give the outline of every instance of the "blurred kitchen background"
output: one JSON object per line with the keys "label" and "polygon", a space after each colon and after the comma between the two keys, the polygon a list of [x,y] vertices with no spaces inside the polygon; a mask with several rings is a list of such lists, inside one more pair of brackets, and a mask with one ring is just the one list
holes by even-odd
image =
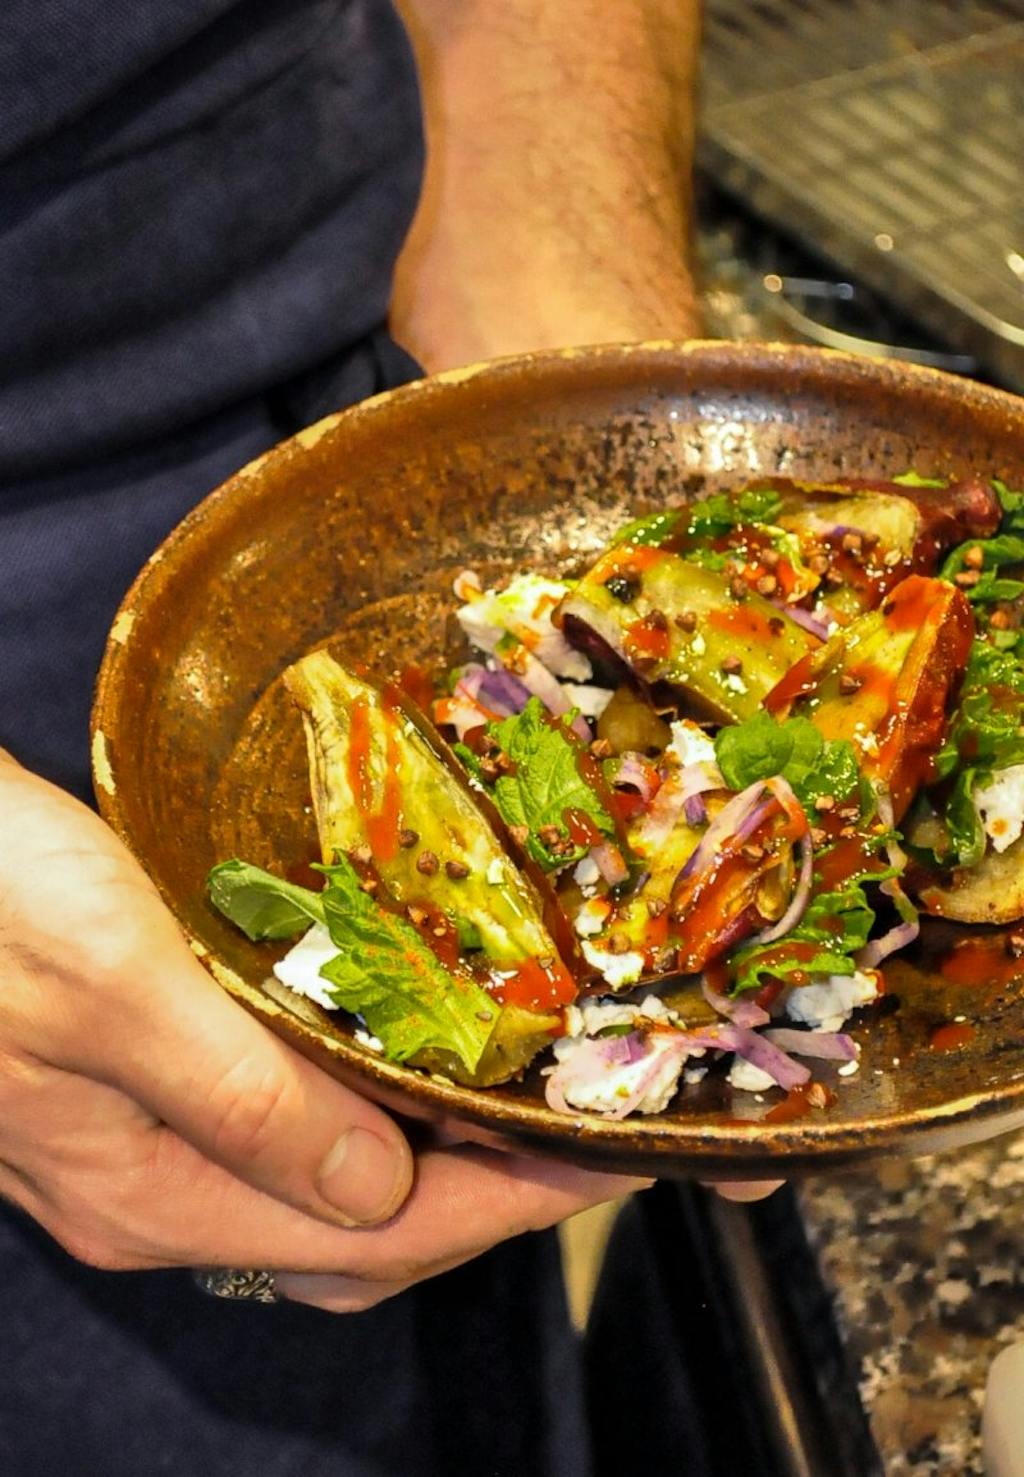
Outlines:
{"label": "blurred kitchen background", "polygon": [[[804,342],[931,365],[1024,392],[1024,0],[705,0],[696,247],[709,335],[728,338]],[[662,1291],[637,1317],[664,1322],[707,1418],[697,1435],[666,1404],[662,1432],[637,1445],[619,1406],[603,1426],[601,1473],[687,1471],[685,1453],[699,1439],[706,1467],[722,1477],[1010,1477],[1024,1475],[1024,1379],[989,1404],[989,1464],[983,1458],[982,1419],[987,1375],[997,1353],[1024,1339],[1024,1136],[952,1154],[803,1182],[748,1210],[691,1187],[660,1186],[629,1207],[628,1219],[644,1221],[642,1295]],[[604,1209],[573,1221],[564,1233],[567,1284],[576,1322],[587,1319],[613,1214]],[[1015,1423],[1020,1436],[994,1445]]]}

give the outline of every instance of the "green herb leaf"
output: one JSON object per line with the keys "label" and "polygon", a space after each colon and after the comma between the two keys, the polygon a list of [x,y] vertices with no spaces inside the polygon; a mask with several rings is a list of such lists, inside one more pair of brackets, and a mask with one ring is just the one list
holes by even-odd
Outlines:
{"label": "green herb leaf", "polygon": [[1001,527],[1004,532],[1024,532],[1024,491],[1013,491],[999,479],[993,479],[993,486],[999,499],[1003,512]]}
{"label": "green herb leaf", "polygon": [[853,746],[846,740],[825,740],[808,718],[796,717],[778,722],[766,713],[761,712],[743,723],[723,728],[715,739],[716,759],[729,788],[739,791],[755,781],[780,775],[789,782],[803,806],[814,806],[822,796],[829,795],[840,803],[859,793],[859,772]]}
{"label": "green herb leaf", "polygon": [[782,509],[782,498],[775,489],[751,487],[737,492],[716,494],[690,504],[688,530],[690,536],[707,538],[719,536],[740,525],[773,523]]}
{"label": "green herb leaf", "polygon": [[402,1062],[429,1048],[455,1055],[470,1073],[476,1069],[498,1016],[499,1006],[467,974],[446,970],[410,923],[381,907],[361,889],[357,873],[345,859],[324,870],[329,882],[321,896],[326,924],[339,953],[320,970],[338,1006],[361,1017],[380,1040],[389,1059]]}
{"label": "green herb leaf", "polygon": [[277,877],[256,866],[234,859],[218,864],[209,873],[207,883],[211,902],[253,941],[290,938],[306,929],[312,922],[325,922],[321,895]]}
{"label": "green herb leaf", "polygon": [[[596,790],[586,781],[579,769],[579,747],[566,732],[572,715],[556,720],[549,719],[539,699],[533,696],[520,714],[488,726],[488,730],[512,763],[512,772],[498,776],[490,793],[506,825],[528,828],[527,851],[541,867],[550,870],[581,858],[588,848],[581,846],[557,856],[541,840],[537,832],[550,825],[557,827],[561,837],[569,836],[563,814],[568,810],[579,810],[589,817],[606,837],[615,838],[615,825]],[[461,744],[455,750],[476,780],[483,784],[480,762]]]}
{"label": "green herb leaf", "polygon": [[[780,940],[768,945],[747,945],[736,950],[729,962],[734,992],[759,987],[766,978],[783,978],[793,973],[852,975],[856,969],[855,957],[866,944],[876,920],[876,914],[867,897],[864,884],[888,881],[896,876],[895,869],[888,868],[875,872],[859,873],[847,879],[840,888],[819,893],[812,898],[800,923]],[[806,950],[795,951],[787,959],[784,948],[791,943],[810,944],[816,948],[813,954]]]}
{"label": "green herb leaf", "polygon": [[965,868],[975,866],[982,858],[986,850],[987,838],[973,796],[975,786],[982,777],[975,767],[964,768],[958,776],[946,806],[945,819],[950,841],[958,863]]}
{"label": "green herb leaf", "polygon": [[657,546],[664,542],[674,531],[682,515],[682,509],[658,511],[632,521],[619,530],[612,542],[616,545],[627,543],[638,545]]}

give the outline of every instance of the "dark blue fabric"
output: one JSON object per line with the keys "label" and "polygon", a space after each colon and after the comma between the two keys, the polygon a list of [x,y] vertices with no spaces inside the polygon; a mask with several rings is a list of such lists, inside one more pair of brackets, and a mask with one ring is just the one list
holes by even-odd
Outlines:
{"label": "dark blue fabric", "polygon": [[[414,205],[422,157],[416,86],[406,41],[386,0],[4,0],[0,22],[0,740],[36,770],[86,795],[88,706],[106,629],[132,577],[160,540],[207,491],[297,426],[417,372],[383,329],[392,264]],[[527,1237],[375,1311],[343,1319],[297,1307],[260,1308],[207,1301],[185,1274],[106,1274],[78,1266],[18,1213],[0,1208],[0,1471],[7,1477],[233,1477],[450,1477],[583,1477],[589,1468],[575,1345],[568,1327],[553,1237]]]}
{"label": "dark blue fabric", "polygon": [[0,482],[82,463],[172,432],[301,373],[360,341],[385,319],[393,264],[413,210],[423,158],[418,93],[410,49],[388,0],[3,0],[0,48]]}

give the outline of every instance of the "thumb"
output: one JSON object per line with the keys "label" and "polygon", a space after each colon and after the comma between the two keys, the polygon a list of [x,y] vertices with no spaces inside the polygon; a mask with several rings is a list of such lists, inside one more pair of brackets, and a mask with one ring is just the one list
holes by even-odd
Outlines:
{"label": "thumb", "polygon": [[350,1224],[372,1224],[390,1218],[409,1194],[413,1178],[413,1157],[403,1134],[384,1112],[334,1080],[282,1042],[229,998],[197,963],[171,918],[157,905],[165,935],[162,945],[150,938],[145,958],[132,973],[128,1015],[114,1013],[96,1064],[101,1074],[150,1110],[206,1156],[251,1185],[323,1219]]}

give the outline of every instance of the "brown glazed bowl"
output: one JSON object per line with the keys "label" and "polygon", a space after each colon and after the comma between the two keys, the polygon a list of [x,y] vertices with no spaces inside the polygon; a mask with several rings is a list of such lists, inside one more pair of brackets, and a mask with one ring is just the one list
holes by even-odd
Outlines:
{"label": "brown glazed bowl", "polygon": [[[234,997],[328,1072],[403,1114],[467,1128],[474,1137],[595,1166],[659,1175],[778,1176],[892,1154],[934,1151],[1024,1125],[1024,992],[1020,982],[955,985],[936,969],[951,941],[948,927],[925,928],[917,953],[888,970],[889,997],[852,1028],[863,1048],[860,1072],[838,1082],[834,1106],[787,1122],[763,1121],[772,1103],[730,1091],[713,1072],[658,1117],[611,1122],[547,1110],[539,1075],[506,1087],[475,1092],[384,1062],[353,1045],[345,1023],[266,985],[272,948],[249,943],[206,902],[203,879],[212,863],[236,855],[280,871],[315,855],[300,724],[276,680],[285,666],[319,643],[380,673],[439,656],[455,573],[470,565],[488,580],[523,567],[571,572],[635,511],[766,472],[803,476],[983,473],[1024,485],[1024,400],[934,372],[802,348],[711,343],[655,344],[522,356],[424,380],[330,417],[266,454],[208,497],[167,540],[139,575],[114,622],[99,680],[93,731],[94,779],[102,813],[152,875],[204,963]],[[967,1018],[954,1049],[935,1049],[956,1017]]]}

